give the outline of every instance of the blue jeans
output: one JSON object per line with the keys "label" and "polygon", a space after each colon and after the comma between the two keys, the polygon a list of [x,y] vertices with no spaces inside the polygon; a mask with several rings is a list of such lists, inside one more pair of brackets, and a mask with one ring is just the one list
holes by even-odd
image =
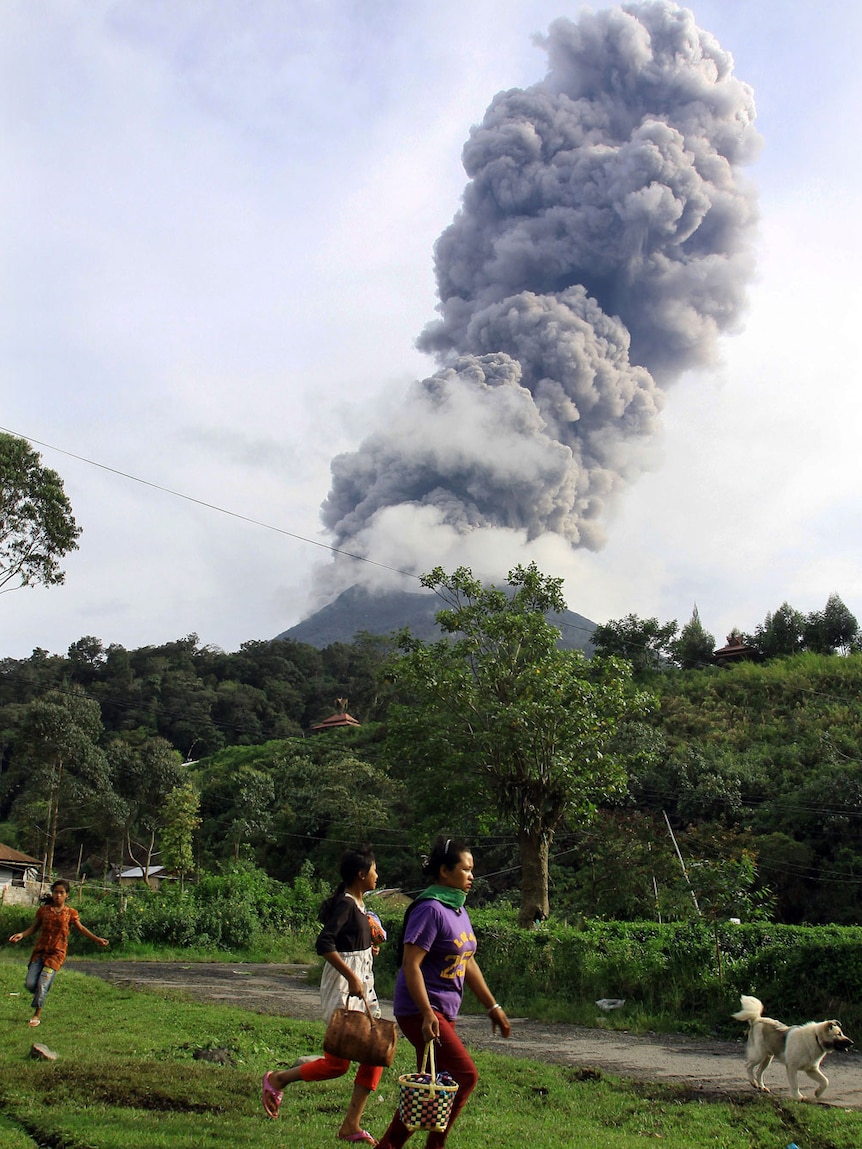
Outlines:
{"label": "blue jeans", "polygon": [[32,1004],[34,1009],[41,1010],[56,973],[54,969],[45,967],[41,958],[35,958],[28,966],[25,982],[25,988],[34,993]]}

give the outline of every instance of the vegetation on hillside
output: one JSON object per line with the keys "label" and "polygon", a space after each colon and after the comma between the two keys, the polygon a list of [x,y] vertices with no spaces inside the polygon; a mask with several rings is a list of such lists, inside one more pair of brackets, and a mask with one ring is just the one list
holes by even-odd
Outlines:
{"label": "vegetation on hillside", "polygon": [[[532,802],[508,773],[522,740],[514,736],[528,712],[554,737],[549,769],[563,769],[570,705],[548,688],[550,650],[522,644],[506,678],[500,645],[487,644],[477,631],[475,660],[460,639],[445,646],[366,636],[319,651],[292,641],[250,642],[232,654],[201,645],[196,636],[132,651],[85,636],[60,657],[36,650],[29,659],[0,661],[0,841],[43,858],[53,850],[55,872],[103,878],[110,865],[175,863],[189,879],[243,860],[290,884],[308,861],[318,879],[328,880],[345,843],[367,838],[377,848],[383,884],[411,890],[422,884],[420,854],[439,830],[466,835],[475,845],[479,874],[474,901],[518,902],[523,862],[516,811]],[[613,687],[619,696],[609,725],[596,713],[595,784],[563,798],[548,846],[548,908],[552,917],[674,921],[690,918],[854,923],[862,911],[862,661],[854,619],[832,595],[817,627],[803,618],[803,651],[727,667],[696,666],[704,632],[696,611],[684,629],[631,616],[599,635],[599,647],[616,642]],[[345,698],[363,726],[310,736],[310,726],[332,713],[336,698]],[[446,675],[455,692],[433,706],[417,667]],[[582,664],[572,681],[582,702],[598,687],[600,661]],[[759,642],[795,617],[782,608],[766,616]],[[498,611],[472,623],[511,623],[511,600],[502,595]],[[531,670],[541,687],[529,707],[522,683]],[[573,782],[584,778],[585,759],[570,755]],[[192,860],[181,849],[184,834],[191,834]],[[464,622],[456,610],[448,614],[455,630]],[[646,655],[632,647],[644,637]]]}

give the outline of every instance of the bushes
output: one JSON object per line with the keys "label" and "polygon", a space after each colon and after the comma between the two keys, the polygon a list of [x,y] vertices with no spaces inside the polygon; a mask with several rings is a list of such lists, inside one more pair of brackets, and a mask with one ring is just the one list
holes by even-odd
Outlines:
{"label": "bushes", "polygon": [[[607,1026],[741,1036],[741,1026],[731,1018],[742,993],[759,996],[770,1015],[792,1024],[838,1016],[851,1036],[862,1037],[862,927],[809,927],[698,921],[664,924],[587,921],[574,925],[546,923],[536,930],[518,929],[515,909],[489,907],[469,910],[479,943],[479,961],[489,983],[509,1014],[591,1025],[601,1016]],[[186,890],[120,892],[77,903],[83,922],[95,933],[109,938],[115,951],[124,944],[205,951],[229,950],[239,954],[311,951],[318,928],[317,911],[325,892],[306,871],[290,886],[278,883],[248,864],[239,864]],[[397,940],[401,930],[401,914],[380,907],[389,936],[374,966],[379,993],[391,997],[396,973]],[[33,921],[33,910],[12,906],[0,908],[0,939],[27,927]],[[627,1006],[604,1017],[594,1005],[601,998],[624,998]],[[69,954],[92,954],[95,946],[73,930]],[[479,1011],[470,993],[465,996],[464,1010]],[[20,947],[24,960],[29,953],[29,940]],[[716,939],[721,953],[721,976],[717,964]]]}
{"label": "bushes", "polygon": [[[862,927],[807,927],[721,923],[716,927],[723,966],[720,978],[716,954],[716,933],[711,923],[700,921],[667,924],[588,921],[576,927],[546,923],[537,930],[518,930],[514,913],[475,909],[469,911],[479,943],[479,961],[490,986],[511,1016],[519,1014],[571,1023],[594,1024],[598,1013],[594,1002],[603,998],[624,998],[626,1007],[607,1016],[605,1024],[642,1029],[679,1030],[739,1037],[741,1028],[730,1016],[738,1007],[742,992],[760,997],[768,1014],[792,1023],[838,1016],[851,1034],[862,1034]],[[392,941],[383,948],[375,970],[380,991],[388,993],[394,981],[395,940],[401,931],[399,920],[386,921]],[[472,996],[465,994],[464,1010],[476,1011]]]}
{"label": "bushes", "polygon": [[[72,902],[80,912],[82,922],[97,935],[107,937],[115,949],[124,945],[150,945],[154,947],[246,951],[262,946],[276,947],[275,937],[293,942],[316,932],[317,908],[327,891],[312,879],[310,866],[290,885],[276,881],[252,865],[240,862],[227,867],[222,874],[205,876],[200,883],[181,890],[175,885],[164,885],[160,891],[151,891],[142,886],[132,890],[122,889],[95,897],[85,889],[80,903],[76,892]],[[0,937],[6,937],[32,924],[35,909],[9,907],[0,909]],[[90,953],[94,946],[73,930],[70,936],[69,953]]]}

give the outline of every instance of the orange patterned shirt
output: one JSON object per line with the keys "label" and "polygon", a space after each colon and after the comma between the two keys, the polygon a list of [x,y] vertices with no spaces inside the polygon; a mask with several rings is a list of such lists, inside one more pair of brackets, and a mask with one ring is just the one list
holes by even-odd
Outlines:
{"label": "orange patterned shirt", "polygon": [[38,908],[36,917],[40,930],[40,936],[30,958],[30,963],[39,957],[47,968],[59,970],[65,960],[70,929],[79,919],[78,911],[66,905],[58,912],[49,904]]}

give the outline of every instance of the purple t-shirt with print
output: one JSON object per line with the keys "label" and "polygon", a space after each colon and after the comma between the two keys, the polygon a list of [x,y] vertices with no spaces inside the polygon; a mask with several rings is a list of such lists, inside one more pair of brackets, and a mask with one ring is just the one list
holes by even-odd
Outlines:
{"label": "purple t-shirt with print", "polygon": [[[467,962],[472,959],[476,949],[476,940],[466,909],[456,911],[433,899],[420,901],[411,909],[404,938],[405,944],[417,945],[427,953],[420,967],[432,1008],[450,1020],[456,1017],[460,1008]],[[394,1014],[399,1015],[416,1015],[421,1011],[408,991],[402,967],[398,974],[394,994]]]}

